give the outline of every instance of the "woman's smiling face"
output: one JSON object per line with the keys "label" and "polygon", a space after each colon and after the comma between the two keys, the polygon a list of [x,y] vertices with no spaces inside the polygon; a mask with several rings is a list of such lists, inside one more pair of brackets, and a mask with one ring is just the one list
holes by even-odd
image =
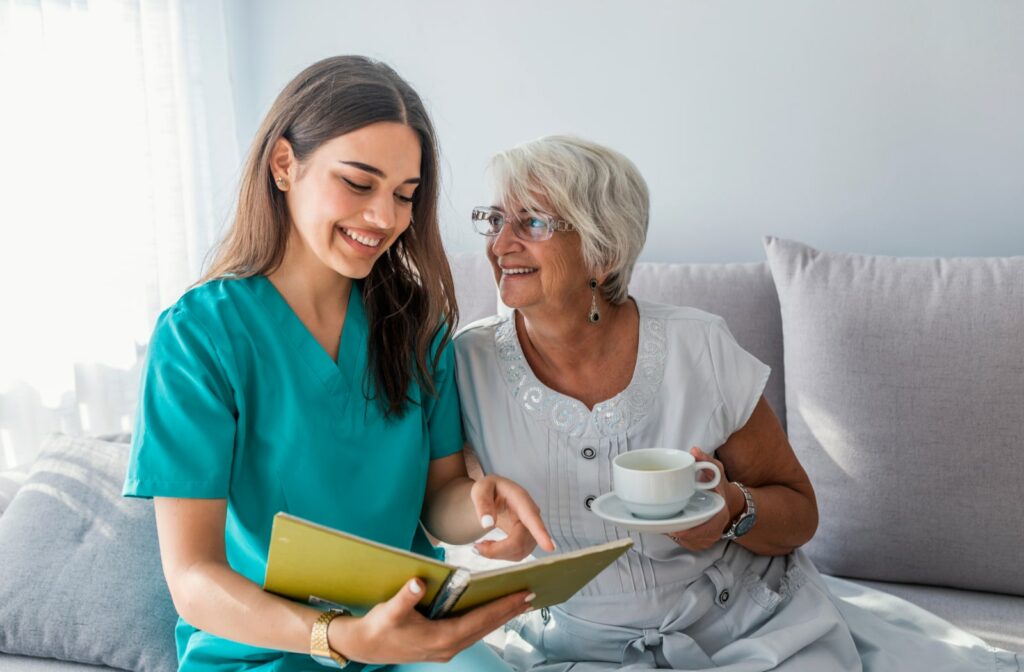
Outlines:
{"label": "woman's smiling face", "polygon": [[[502,302],[512,308],[521,309],[560,307],[590,301],[589,281],[590,274],[584,262],[579,234],[571,231],[557,231],[549,239],[541,241],[524,240],[514,235],[511,223],[506,223],[497,235],[487,240],[487,256],[492,266]],[[529,218],[529,214],[511,203],[505,216]],[[546,208],[544,214],[558,216]]]}
{"label": "woman's smiling face", "polygon": [[[420,179],[421,145],[416,132],[407,125],[393,122],[378,122],[332,139],[321,145],[300,165],[292,160],[287,170],[286,201],[295,233],[309,251],[326,266],[345,277],[359,279],[367,276],[375,262],[411,224],[413,196]],[[274,175],[283,175],[280,163]]]}

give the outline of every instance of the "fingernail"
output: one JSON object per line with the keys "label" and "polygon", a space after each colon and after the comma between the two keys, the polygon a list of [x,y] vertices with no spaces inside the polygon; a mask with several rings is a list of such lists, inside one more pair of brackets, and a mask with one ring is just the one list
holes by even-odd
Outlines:
{"label": "fingernail", "polygon": [[482,556],[482,554],[478,548],[479,547],[473,546],[471,550],[472,553],[477,556]]}
{"label": "fingernail", "polygon": [[536,593],[531,592],[525,597],[524,602],[529,604],[530,603],[536,598]]}
{"label": "fingernail", "polygon": [[488,529],[493,527],[495,523],[493,517],[490,515],[484,515],[481,519],[481,524],[483,528]]}
{"label": "fingernail", "polygon": [[422,591],[422,589],[417,581],[414,580],[409,582],[409,590],[413,593],[419,595]]}

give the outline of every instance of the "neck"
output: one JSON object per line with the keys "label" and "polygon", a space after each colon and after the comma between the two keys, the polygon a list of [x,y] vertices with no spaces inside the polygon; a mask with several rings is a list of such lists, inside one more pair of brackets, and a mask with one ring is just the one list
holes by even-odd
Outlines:
{"label": "neck", "polygon": [[584,307],[576,307],[570,310],[561,309],[549,311],[538,308],[517,310],[515,317],[522,347],[540,360],[543,364],[556,370],[573,369],[584,363],[603,358],[613,346],[620,322],[634,304],[630,301],[617,305],[599,301],[600,321],[595,324],[588,321],[589,299]]}
{"label": "neck", "polygon": [[318,320],[327,321],[345,310],[353,281],[323,264],[301,240],[293,227],[282,263],[268,277],[293,308]]}

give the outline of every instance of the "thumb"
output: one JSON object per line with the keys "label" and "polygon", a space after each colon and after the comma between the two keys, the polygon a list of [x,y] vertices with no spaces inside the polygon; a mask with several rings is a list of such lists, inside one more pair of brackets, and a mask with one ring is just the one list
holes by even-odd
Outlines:
{"label": "thumb", "polygon": [[384,605],[386,611],[394,617],[400,617],[405,615],[414,610],[416,606],[424,596],[424,586],[422,581],[417,578],[414,578],[409,581],[390,599]]}
{"label": "thumb", "polygon": [[695,459],[707,461],[705,460],[711,459],[701,448],[697,447],[692,447],[690,451],[691,454]]}

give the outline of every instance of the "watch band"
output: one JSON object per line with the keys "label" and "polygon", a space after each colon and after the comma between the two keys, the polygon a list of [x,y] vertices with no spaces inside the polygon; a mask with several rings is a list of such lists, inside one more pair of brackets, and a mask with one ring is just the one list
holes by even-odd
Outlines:
{"label": "watch band", "polygon": [[324,666],[342,669],[347,666],[349,662],[345,657],[330,648],[328,637],[328,628],[331,622],[337,617],[351,615],[347,610],[339,609],[329,609],[321,614],[314,623],[311,633],[310,654],[314,661]]}
{"label": "watch band", "polygon": [[731,540],[742,536],[749,532],[756,520],[756,504],[748,488],[741,483],[735,481],[732,483],[739,488],[745,499],[745,508],[733,522],[729,529],[722,535],[721,539],[726,540]]}

